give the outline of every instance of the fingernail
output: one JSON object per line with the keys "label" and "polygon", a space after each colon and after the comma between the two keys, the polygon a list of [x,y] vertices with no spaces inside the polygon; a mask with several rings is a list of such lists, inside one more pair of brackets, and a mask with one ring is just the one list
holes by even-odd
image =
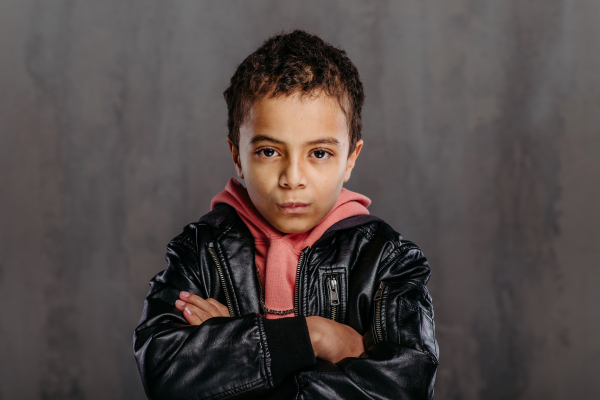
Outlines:
{"label": "fingernail", "polygon": [[189,315],[191,316],[192,314],[191,310],[188,308],[186,308],[184,312]]}
{"label": "fingernail", "polygon": [[176,303],[177,306],[184,306],[185,304],[186,303],[180,300],[177,300]]}
{"label": "fingernail", "polygon": [[190,293],[186,292],[187,291],[182,291],[181,294],[182,296],[187,298],[188,297],[190,296]]}

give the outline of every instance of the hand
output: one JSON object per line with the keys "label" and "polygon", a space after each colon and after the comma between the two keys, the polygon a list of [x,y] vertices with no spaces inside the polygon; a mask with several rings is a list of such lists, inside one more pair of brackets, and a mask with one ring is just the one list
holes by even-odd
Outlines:
{"label": "hand", "polygon": [[199,325],[213,317],[221,317],[219,316],[229,317],[230,315],[227,307],[212,298],[204,299],[198,296],[182,291],[179,296],[179,300],[176,301],[175,306],[178,310],[182,311],[185,319],[191,325]]}
{"label": "hand", "polygon": [[347,357],[359,357],[364,351],[363,338],[359,333],[349,326],[318,316],[310,316],[306,318],[311,342],[316,357],[335,363]]}

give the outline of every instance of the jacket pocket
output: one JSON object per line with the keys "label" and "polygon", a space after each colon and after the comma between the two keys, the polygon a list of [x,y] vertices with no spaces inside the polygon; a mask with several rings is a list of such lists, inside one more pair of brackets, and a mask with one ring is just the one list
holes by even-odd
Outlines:
{"label": "jacket pocket", "polygon": [[339,277],[334,274],[329,276],[326,280],[326,290],[328,293],[329,300],[329,304],[331,308],[330,315],[330,319],[337,322],[338,313],[338,309],[341,303],[340,302],[339,281]]}
{"label": "jacket pocket", "polygon": [[[425,286],[415,281],[382,281],[383,287],[379,301],[377,292],[374,298],[375,307],[373,327],[376,343],[383,341],[394,342],[407,347],[429,354],[437,365],[439,349],[435,336],[435,327],[433,319],[433,311],[430,297]],[[377,328],[378,324],[381,328],[379,333]]]}
{"label": "jacket pocket", "polygon": [[345,271],[337,269],[332,270],[334,271],[324,271],[320,273],[320,316],[330,319],[337,322],[344,323],[346,318],[345,315],[347,307],[347,284]]}
{"label": "jacket pocket", "polygon": [[437,359],[437,344],[434,337],[434,322],[428,311],[412,301],[400,297],[397,309],[397,323],[395,328],[397,331],[397,339],[398,343],[410,348],[431,354]]}

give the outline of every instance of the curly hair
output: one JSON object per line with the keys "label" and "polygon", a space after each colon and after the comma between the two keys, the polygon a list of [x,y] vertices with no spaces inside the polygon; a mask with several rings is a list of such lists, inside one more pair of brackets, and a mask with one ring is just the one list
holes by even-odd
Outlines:
{"label": "curly hair", "polygon": [[265,97],[288,96],[297,92],[303,95],[325,94],[336,97],[345,116],[349,130],[349,155],[355,150],[356,143],[361,137],[361,112],[364,99],[364,90],[356,68],[342,49],[334,47],[317,36],[308,33],[302,30],[295,30],[288,33],[282,33],[269,38],[240,64],[231,79],[229,87],[223,92],[228,108],[228,136],[235,148],[239,149],[240,128],[248,116],[253,103]]}

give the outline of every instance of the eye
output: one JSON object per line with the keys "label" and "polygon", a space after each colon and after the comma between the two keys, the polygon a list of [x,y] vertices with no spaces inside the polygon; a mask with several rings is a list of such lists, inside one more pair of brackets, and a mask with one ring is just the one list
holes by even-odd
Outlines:
{"label": "eye", "polygon": [[263,148],[256,151],[255,154],[259,154],[263,153],[263,156],[267,158],[271,158],[275,155],[273,154],[278,154],[274,149],[270,148]]}
{"label": "eye", "polygon": [[331,158],[333,155],[332,153],[323,149],[317,149],[311,154],[314,154],[315,158],[323,160]]}

